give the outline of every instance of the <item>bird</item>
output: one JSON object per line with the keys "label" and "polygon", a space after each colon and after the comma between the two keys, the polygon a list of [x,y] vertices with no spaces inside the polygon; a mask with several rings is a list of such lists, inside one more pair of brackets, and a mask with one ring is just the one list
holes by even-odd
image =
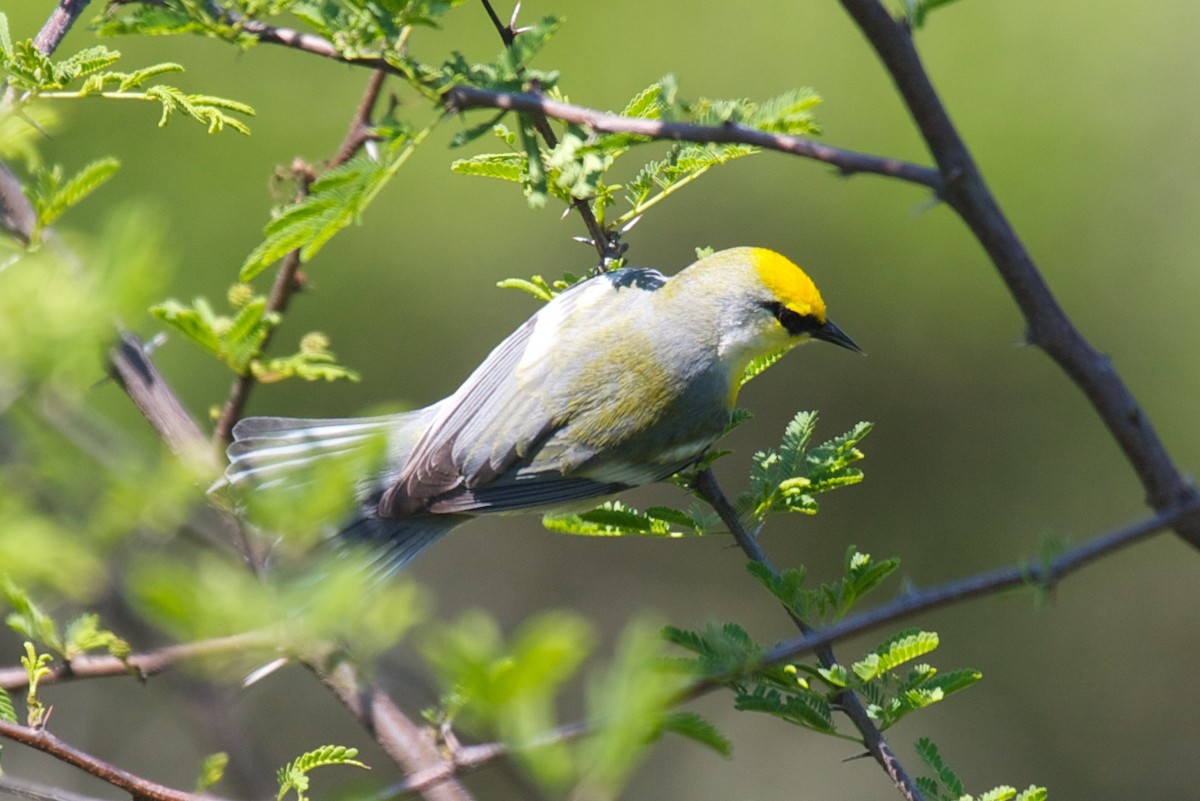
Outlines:
{"label": "bird", "polygon": [[385,416],[339,419],[245,417],[234,426],[225,481],[238,493],[258,493],[303,485],[310,466],[366,450],[371,442],[383,442],[383,457],[356,480],[356,513],[337,530],[336,542],[365,542],[375,551],[378,568],[389,576],[450,531],[483,514],[576,509],[632,488],[665,479],[699,461],[727,430],[747,365],[816,339],[861,353],[859,346],[827,318],[825,302],[809,275],[785,256],[763,247],[736,247],[706,255],[671,277],[652,269],[628,267],[597,274],[560,292],[501,342],[448,398],[418,410]]}

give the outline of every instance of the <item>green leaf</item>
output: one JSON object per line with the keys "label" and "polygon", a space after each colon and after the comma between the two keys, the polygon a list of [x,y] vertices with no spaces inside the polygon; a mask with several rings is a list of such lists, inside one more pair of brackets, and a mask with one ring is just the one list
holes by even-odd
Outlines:
{"label": "green leaf", "polygon": [[895,634],[883,643],[872,653],[852,666],[853,671],[862,682],[870,681],[879,676],[936,649],[939,643],[938,635],[934,632],[910,629]]}
{"label": "green leaf", "polygon": [[947,5],[957,0],[903,0],[904,15],[913,29],[919,29],[923,27],[930,13],[940,7]]}
{"label": "green leaf", "polygon": [[76,175],[64,180],[61,166],[40,170],[26,187],[26,192],[34,206],[37,217],[37,231],[41,230],[56,222],[66,210],[80,202],[107,181],[120,168],[117,159],[106,158],[95,161],[81,169]]}
{"label": "green leaf", "polygon": [[296,250],[302,263],[310,261],[333,236],[354,222],[358,222],[368,206],[397,173],[433,129],[432,125],[414,134],[402,129],[394,131],[391,140],[381,149],[378,162],[364,153],[329,171],[312,184],[304,198],[280,210],[279,215],[264,228],[264,241],[251,252],[241,267],[239,281],[249,281],[279,259]]}
{"label": "green leaf", "polygon": [[916,742],[915,750],[923,762],[937,774],[937,782],[944,787],[953,798],[960,798],[964,793],[964,787],[958,776],[945,764],[935,743],[930,738],[921,738]]}
{"label": "green leaf", "polygon": [[592,510],[576,514],[550,513],[543,516],[543,525],[548,529],[565,533],[592,536],[626,536],[633,535],[677,538],[701,534],[708,522],[684,511],[667,507],[652,507],[642,512],[617,501],[610,501]]}
{"label": "green leaf", "polygon": [[310,785],[307,773],[319,767],[334,765],[349,765],[366,769],[367,765],[355,759],[358,754],[357,748],[329,745],[307,752],[277,771],[277,779],[280,786],[276,801],[282,801],[289,791],[296,791],[297,801],[307,801],[306,791]]}
{"label": "green leaf", "polygon": [[61,655],[68,661],[81,654],[101,649],[124,660],[131,652],[131,648],[126,641],[111,631],[99,628],[99,615],[92,613],[87,613],[76,618],[67,625],[64,636],[64,646]]}
{"label": "green leaf", "polygon": [[520,183],[523,179],[523,169],[525,162],[525,155],[518,153],[494,153],[492,154],[482,154],[466,159],[455,160],[451,165],[451,170],[460,174],[496,178],[503,180]]}
{"label": "green leaf", "polygon": [[195,786],[195,793],[200,794],[220,781],[223,777],[229,761],[229,755],[223,751],[207,755],[202,762]]}
{"label": "green leaf", "polygon": [[501,60],[508,65],[511,75],[515,77],[521,74],[530,60],[540,51],[561,26],[561,19],[553,16],[547,16],[534,25],[518,34],[502,56]]}
{"label": "green leaf", "polygon": [[18,587],[6,576],[0,576],[0,584],[12,610],[6,617],[6,624],[24,638],[42,644],[59,653],[64,652],[63,641],[55,621],[38,607],[25,591]]}
{"label": "green leaf", "polygon": [[18,721],[17,715],[10,696],[4,688],[0,687],[0,721],[16,724]]}
{"label": "green leaf", "polygon": [[265,361],[255,359],[250,362],[250,371],[260,382],[271,383],[294,377],[309,381],[324,381],[347,380],[356,382],[360,380],[359,374],[350,368],[337,363],[335,355],[328,349],[328,339],[323,335],[315,332],[307,335],[301,341],[299,351],[291,356],[276,358]]}
{"label": "green leaf", "polygon": [[836,731],[832,717],[832,708],[827,701],[814,693],[802,692],[784,695],[773,689],[754,693],[736,695],[735,708],[739,710],[762,712],[817,731],[828,733]]}
{"label": "green leaf", "polygon": [[730,757],[732,752],[732,746],[728,739],[709,721],[696,713],[690,712],[677,712],[666,716],[662,724],[662,730],[686,737],[707,746],[723,756]]}

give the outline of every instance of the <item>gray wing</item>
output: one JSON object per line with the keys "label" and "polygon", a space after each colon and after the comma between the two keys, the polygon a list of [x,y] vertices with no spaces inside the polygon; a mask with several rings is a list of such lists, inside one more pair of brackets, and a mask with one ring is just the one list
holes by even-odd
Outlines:
{"label": "gray wing", "polygon": [[560,452],[529,465],[539,446],[569,422],[566,408],[552,408],[549,394],[540,391],[552,368],[552,344],[541,331],[535,338],[536,325],[552,314],[562,319],[606,292],[634,289],[656,289],[665,280],[652,270],[622,270],[575,286],[539,311],[498,346],[454,395],[445,401],[401,473],[381,498],[379,509],[383,517],[398,517],[421,512],[440,513],[505,510],[551,505],[610,494],[626,487],[569,475],[571,470],[590,455],[582,451]]}

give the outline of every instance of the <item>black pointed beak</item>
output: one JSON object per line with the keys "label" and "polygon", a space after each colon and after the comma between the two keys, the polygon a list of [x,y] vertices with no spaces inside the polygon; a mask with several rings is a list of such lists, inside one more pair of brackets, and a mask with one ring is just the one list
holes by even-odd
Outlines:
{"label": "black pointed beak", "polygon": [[827,320],[823,325],[811,331],[811,336],[816,339],[822,340],[848,349],[855,352],[865,355],[863,350],[843,331],[830,321]]}

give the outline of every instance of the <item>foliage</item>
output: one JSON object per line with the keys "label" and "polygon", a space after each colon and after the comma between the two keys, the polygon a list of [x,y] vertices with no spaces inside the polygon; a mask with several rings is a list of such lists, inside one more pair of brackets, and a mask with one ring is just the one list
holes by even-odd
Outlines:
{"label": "foliage", "polygon": [[307,793],[309,786],[308,772],[320,767],[338,765],[354,766],[366,769],[367,765],[355,759],[358,754],[358,749],[341,746],[328,745],[305,753],[277,771],[278,788],[277,801],[281,801],[290,792],[295,791],[297,801],[308,801]]}
{"label": "foliage", "polygon": [[904,20],[914,29],[919,29],[923,27],[930,13],[939,8],[948,5],[957,0],[902,0],[902,11]]}
{"label": "foliage", "polygon": [[[737,506],[752,527],[761,523],[770,515],[782,512],[816,513],[818,505],[813,495],[861,482],[862,471],[849,466],[864,457],[856,446],[870,431],[870,423],[860,423],[848,432],[812,448],[808,447],[818,417],[812,412],[801,412],[787,425],[779,448],[754,454],[750,477],[752,491],[739,496]],[[620,501],[609,501],[596,508],[582,513],[544,515],[543,524],[552,531],[595,536],[654,536],[674,538],[711,533],[718,522],[714,513],[694,505],[687,510],[662,506],[640,511]],[[712,451],[696,465],[675,478],[681,486],[691,487],[697,473],[728,452]],[[731,428],[750,418],[748,411],[736,410],[731,421]],[[772,362],[761,364],[756,376]]]}
{"label": "foliage", "polygon": [[916,781],[920,789],[932,801],[1046,801],[1048,794],[1044,787],[1031,786],[1023,791],[1018,791],[1013,787],[1002,785],[977,796],[965,793],[963,783],[954,771],[946,765],[936,745],[928,738],[921,738],[917,741],[916,750],[918,755],[927,766],[935,772],[935,777],[918,777]]}
{"label": "foliage", "polygon": [[218,783],[223,777],[229,761],[229,755],[223,751],[207,755],[202,761],[195,787],[195,791],[198,795]]}
{"label": "foliage", "polygon": [[[137,211],[115,213],[94,247],[82,245],[77,260],[46,244],[48,228],[116,174],[117,161],[98,157],[72,173],[62,165],[42,166],[29,133],[10,138],[5,130],[0,157],[22,158],[31,174],[22,184],[37,216],[31,233],[6,243],[12,258],[0,265],[0,395],[18,444],[0,456],[0,483],[17,491],[0,494],[0,561],[15,579],[4,579],[8,625],[24,638],[28,725],[44,725],[48,709],[37,694],[55,656],[66,661],[99,650],[125,659],[130,647],[88,612],[60,624],[21,588],[28,584],[78,598],[97,592],[109,563],[120,563],[120,591],[142,618],[178,642],[268,630],[261,642],[291,658],[317,642],[342,642],[358,661],[370,661],[422,622],[428,604],[413,584],[363,582],[377,567],[371,555],[314,546],[353,502],[359,479],[380,470],[388,445],[379,437],[335,459],[317,460],[292,494],[257,494],[236,510],[284,535],[272,546],[266,577],[195,543],[147,549],[188,528],[208,476],[98,434],[108,421],[86,402],[115,319],[139,314],[161,289],[160,225]],[[922,660],[940,645],[937,633],[912,628],[892,634],[855,661],[777,664],[738,622],[716,622],[694,631],[636,621],[623,632],[607,665],[594,658],[596,635],[578,615],[554,611],[527,621],[509,636],[481,612],[426,627],[424,652],[444,691],[430,719],[447,738],[457,726],[500,740],[543,788],[579,798],[614,798],[655,739],[670,731],[729,755],[730,741],[701,715],[677,709],[680,700],[705,683],[729,689],[736,709],[761,712],[816,732],[851,740],[834,715],[845,692],[859,693],[880,730],[977,682],[976,670],[939,671]],[[491,61],[475,62],[453,51],[438,63],[417,59],[409,39],[435,29],[460,0],[233,0],[223,5],[192,0],[115,4],[96,26],[102,34],[197,34],[252,48],[278,20],[307,27],[345,60],[387,64],[434,110],[433,122],[401,120],[392,108],[368,129],[364,151],[324,171],[297,169],[301,190],[272,217],[238,271],[238,282],[254,281],[276,261],[310,265],[333,238],[357,222],[450,113],[446,94],[457,85],[565,101],[557,72],[530,66],[563,23],[552,15],[523,30]],[[458,132],[451,145],[465,148],[492,134],[503,152],[468,154],[451,165],[458,172],[519,185],[531,208],[557,202],[593,213],[612,245],[640,219],[714,168],[758,152],[745,144],[677,143],[637,161],[626,154],[650,150],[646,136],[601,133],[524,113],[497,111]],[[29,40],[13,42],[0,13],[0,62],[10,88],[0,122],[37,131],[51,101],[132,99],[160,104],[162,126],[177,112],[218,131],[227,127],[246,134],[250,107],[229,99],[185,92],[156,81],[183,68],[171,62],[118,73],[119,52],[95,46],[61,59],[40,54]],[[266,296],[241,282],[227,294],[228,309],[220,312],[207,300],[157,302],[150,314],[248,381],[357,379],[357,373],[337,363],[324,334],[307,332],[292,355],[267,356],[263,350],[282,319]],[[812,448],[816,414],[800,413],[789,424],[778,447],[755,454],[737,512],[755,534],[774,514],[818,512],[817,494],[861,482],[859,442],[871,429],[866,423]],[[815,93],[801,88],[762,102],[680,98],[675,79],[668,75],[634,95],[619,113],[627,118],[707,126],[738,126],[788,136],[816,136]],[[899,567],[849,548],[840,579],[808,588],[802,567],[777,573],[756,562],[749,569],[766,590],[807,626],[843,618]],[[545,516],[546,527],[580,535],[686,537],[716,531],[718,517],[704,506],[634,508],[613,500],[589,512]],[[308,801],[309,773],[318,766],[360,764],[355,748],[327,746],[302,754],[278,771],[279,797]],[[930,743],[921,755],[938,776],[921,784],[938,801],[970,798]],[[501,281],[547,302],[582,278],[569,274]],[[586,718],[579,726],[561,725],[559,709],[573,683],[585,687]],[[200,766],[198,793],[220,780],[229,757],[214,753]],[[999,787],[980,799],[1041,801],[1045,791]],[[905,0],[910,25],[951,0]],[[724,452],[713,450],[675,481],[686,488]],[[772,365],[782,353],[752,362],[742,379],[744,385]],[[16,721],[12,700],[0,690],[0,720]],[[249,646],[231,660],[241,669],[262,654]],[[688,655],[667,659],[663,639]],[[750,417],[739,409],[729,428]]]}
{"label": "foliage", "polygon": [[681,662],[699,676],[722,683],[733,691],[736,709],[765,713],[823,734],[845,736],[836,728],[833,713],[841,693],[851,689],[867,698],[867,711],[882,732],[910,713],[933,704],[981,679],[978,671],[960,670],[939,675],[937,670],[928,664],[916,664],[903,675],[897,670],[938,647],[936,633],[908,630],[895,634],[848,668],[838,664],[762,664],[766,648],[754,642],[744,628],[732,622],[719,625],[711,624],[701,631],[691,631],[668,626],[662,633],[667,640],[693,654]]}
{"label": "foliage", "polygon": [[67,662],[84,653],[101,650],[122,659],[129,655],[130,647],[126,641],[109,630],[100,628],[98,614],[84,613],[74,618],[61,631],[57,622],[37,605],[24,590],[19,587],[7,576],[0,575],[0,585],[11,609],[5,619],[6,624],[21,636],[49,648]]}
{"label": "foliage", "polygon": [[682,686],[683,676],[664,661],[653,625],[637,621],[624,632],[610,667],[593,671],[588,682],[586,739],[576,742],[563,735],[572,730],[556,730],[555,705],[564,686],[588,660],[595,638],[584,620],[563,612],[548,613],[525,622],[506,642],[494,620],[478,612],[465,615],[455,626],[435,631],[424,650],[445,688],[439,709],[427,711],[427,718],[440,727],[460,725],[505,743],[532,777],[551,792],[575,788],[574,793],[589,797],[612,798],[644,754],[646,745],[664,732],[677,732],[727,753],[729,743],[698,715],[672,713],[670,701]]}
{"label": "foliage", "polygon": [[431,131],[431,126],[415,133],[401,126],[385,131],[379,128],[376,134],[382,138],[382,146],[375,151],[379,156],[360,155],[324,174],[309,186],[301,199],[279,210],[278,215],[264,228],[265,240],[249,254],[240,271],[239,280],[247,281],[293,250],[302,263],[310,261],[334,235],[354,222],[358,222],[366,208],[409,158]]}
{"label": "foliage", "polygon": [[150,312],[204,350],[215,356],[239,376],[252,375],[260,381],[269,383],[293,377],[310,381],[348,379],[356,382],[359,378],[355,371],[337,363],[334,354],[328,350],[328,339],[317,332],[306,334],[297,353],[286,357],[264,358],[262,352],[267,339],[281,320],[280,314],[268,310],[268,299],[264,296],[238,291],[247,287],[240,285],[229,292],[232,313],[228,315],[217,314],[205,298],[196,298],[190,306],[170,299],[150,308]]}
{"label": "foliage", "polygon": [[122,59],[120,52],[101,46],[89,47],[63,59],[54,59],[39,52],[31,39],[13,41],[9,32],[7,16],[0,12],[0,69],[4,72],[8,85],[18,93],[18,100],[4,111],[12,113],[37,100],[74,100],[94,97],[139,100],[158,103],[162,111],[159,126],[165,126],[173,114],[179,113],[205,125],[210,133],[217,133],[227,127],[244,134],[250,133],[246,124],[231,114],[253,115],[253,109],[242,103],[218,96],[185,93],[177,88],[163,84],[145,85],[164,74],[182,72],[184,67],[173,63],[160,63],[129,72],[121,72],[107,69]]}

